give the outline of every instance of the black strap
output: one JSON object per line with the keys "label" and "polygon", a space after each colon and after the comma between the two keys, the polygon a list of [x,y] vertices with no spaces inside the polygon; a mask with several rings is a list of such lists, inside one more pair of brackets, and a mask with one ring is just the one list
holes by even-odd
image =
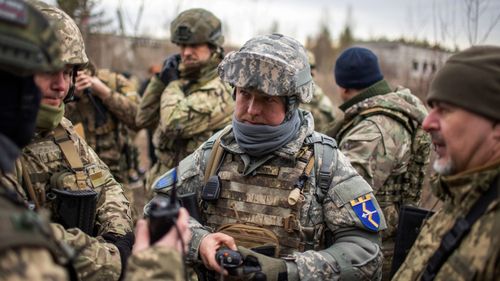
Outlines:
{"label": "black strap", "polygon": [[[335,149],[337,148],[337,144],[334,139],[325,135],[313,131],[313,134],[306,138],[306,144],[312,144],[314,148],[315,160],[316,179],[318,190],[316,190],[316,197],[318,202],[322,202],[324,197],[328,191],[333,177],[333,170],[330,166],[334,160],[335,154]],[[320,161],[319,168],[318,165]]]}
{"label": "black strap", "polygon": [[486,211],[491,202],[493,202],[498,196],[497,182],[500,177],[497,176],[492,182],[488,190],[479,198],[465,217],[466,218],[461,217],[457,219],[453,227],[442,238],[440,246],[430,259],[421,278],[422,281],[434,280],[438,272],[454,250],[459,247],[463,239],[468,233],[473,225]]}

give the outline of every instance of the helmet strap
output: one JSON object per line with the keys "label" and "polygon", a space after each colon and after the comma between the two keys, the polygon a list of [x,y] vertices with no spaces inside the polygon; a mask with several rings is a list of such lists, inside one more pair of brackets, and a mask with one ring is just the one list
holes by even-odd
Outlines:
{"label": "helmet strap", "polygon": [[75,88],[77,72],[79,68],[78,66],[74,65],[73,67],[72,74],[72,78],[71,85],[66,96],[63,101],[65,104],[71,102],[75,101],[75,97],[74,92],[75,94]]}

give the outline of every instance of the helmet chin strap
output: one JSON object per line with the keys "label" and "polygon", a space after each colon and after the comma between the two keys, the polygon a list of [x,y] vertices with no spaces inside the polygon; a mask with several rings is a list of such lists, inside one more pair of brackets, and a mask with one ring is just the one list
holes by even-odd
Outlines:
{"label": "helmet chin strap", "polygon": [[79,68],[79,67],[75,65],[73,66],[72,75],[72,82],[67,94],[63,101],[66,104],[75,100],[75,94],[74,96],[75,90],[75,88],[77,72]]}

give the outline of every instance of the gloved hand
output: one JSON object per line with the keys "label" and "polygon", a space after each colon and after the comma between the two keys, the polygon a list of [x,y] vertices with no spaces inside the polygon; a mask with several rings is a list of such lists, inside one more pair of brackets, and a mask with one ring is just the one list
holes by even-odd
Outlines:
{"label": "gloved hand", "polygon": [[106,233],[101,236],[108,242],[115,245],[118,249],[120,254],[120,258],[122,267],[120,280],[122,280],[125,275],[125,272],[128,258],[131,254],[134,243],[135,237],[134,233],[129,232],[125,234],[127,235],[122,236],[112,233]]}
{"label": "gloved hand", "polygon": [[159,74],[158,73],[158,78],[166,85],[175,80],[178,80],[180,75],[178,67],[181,61],[181,59],[180,54],[176,54],[170,56],[166,58],[164,62],[161,70]]}
{"label": "gloved hand", "polygon": [[235,270],[230,270],[229,275],[238,275],[242,280],[273,281],[287,281],[287,270],[286,263],[283,259],[273,258],[258,253],[243,247],[239,246],[238,250],[242,256],[243,260],[243,264]]}

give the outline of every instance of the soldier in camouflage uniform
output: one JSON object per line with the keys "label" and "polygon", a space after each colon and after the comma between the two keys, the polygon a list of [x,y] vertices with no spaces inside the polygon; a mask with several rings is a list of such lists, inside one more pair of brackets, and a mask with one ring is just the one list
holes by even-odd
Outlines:
{"label": "soldier in camouflage uniform", "polygon": [[152,167],[147,176],[146,185],[148,189],[154,179],[174,166],[175,153],[178,153],[181,159],[191,153],[196,149],[215,132],[227,125],[230,121],[234,103],[231,97],[231,90],[230,86],[222,82],[217,75],[217,66],[223,58],[223,52],[222,45],[224,38],[222,34],[220,20],[208,11],[201,9],[191,9],[181,13],[171,24],[171,41],[179,46],[180,54],[174,55],[166,59],[159,75],[152,78],[146,90],[137,115],[137,126],[156,128],[153,137],[153,141],[158,162]]}
{"label": "soldier in camouflage uniform", "polygon": [[[64,229],[53,223],[50,227],[45,213],[37,214],[30,210],[16,192],[21,190],[12,174],[15,158],[21,153],[20,148],[28,144],[33,134],[37,113],[40,103],[40,92],[33,81],[33,73],[59,71],[65,66],[61,60],[58,40],[49,23],[40,12],[21,1],[9,0],[0,4],[0,37],[2,44],[0,55],[0,75],[2,83],[2,102],[0,106],[0,190],[0,280],[76,280],[76,276],[68,263],[73,253],[58,237],[51,229]],[[183,280],[181,273],[182,264],[179,252],[177,232],[172,231],[156,243],[154,247],[149,247],[149,239],[145,222],[140,220],[137,230],[137,242],[134,248],[134,254],[129,261],[130,265],[127,276],[127,280],[145,280],[144,277],[154,278],[161,277],[165,280]],[[187,217],[186,211],[181,211],[178,226],[184,241],[188,242]],[[139,268],[135,264],[146,265],[149,269]],[[169,268],[159,263],[160,260],[173,267]],[[100,279],[107,280],[105,275]],[[94,237],[88,239],[98,241]]]}
{"label": "soldier in camouflage uniform", "polygon": [[[82,38],[78,28],[71,18],[61,10],[39,1],[32,1],[35,6],[56,25],[56,30],[62,47],[62,61],[66,64],[62,71],[38,73],[34,75],[34,81],[42,93],[41,105],[37,117],[35,135],[30,144],[23,149],[22,157],[17,161],[15,174],[17,181],[24,187],[19,191],[25,200],[30,202],[37,209],[45,207],[51,210],[53,221],[62,223],[64,228],[77,227],[84,231],[68,231],[68,235],[61,235],[69,245],[79,250],[85,248],[84,252],[78,256],[75,266],[80,278],[90,280],[105,278],[116,281],[125,268],[124,264],[131,250],[133,242],[132,224],[129,203],[123,192],[122,186],[114,179],[106,165],[100,160],[96,154],[75,131],[71,122],[64,117],[64,99],[74,88],[71,81],[79,68],[88,62],[85,52]],[[81,194],[91,195],[95,192],[96,200],[90,202],[87,210],[77,206],[74,211],[85,211],[80,217],[85,220],[82,225],[80,220],[65,221],[63,216],[72,210],[60,209],[65,197]],[[98,237],[98,243],[89,243],[90,235]]]}
{"label": "soldier in camouflage uniform", "polygon": [[47,221],[26,208],[15,192],[16,182],[12,175],[15,160],[21,153],[20,148],[28,144],[33,134],[36,116],[40,100],[40,94],[33,82],[33,73],[37,71],[56,71],[62,69],[63,63],[59,60],[60,54],[56,35],[49,26],[49,22],[38,11],[22,2],[13,0],[3,2],[0,6],[0,41],[2,46],[0,54],[0,75],[2,83],[1,91],[2,101],[0,108],[0,265],[0,280],[42,280],[42,276],[49,277],[54,281],[67,280],[69,271],[65,266],[69,257],[60,244],[51,236]]}
{"label": "soldier in camouflage uniform", "polygon": [[430,146],[430,138],[421,128],[422,122],[427,113],[425,106],[418,98],[412,95],[408,89],[400,89],[392,90],[381,74],[376,56],[369,49],[353,47],[344,51],[336,61],[335,70],[336,83],[339,87],[340,95],[344,102],[339,108],[345,112],[344,118],[335,137],[339,143],[339,147],[357,171],[374,189],[387,221],[387,228],[382,234],[383,241],[384,261],[383,280],[389,280],[398,220],[399,208],[403,205],[418,205],[420,198],[424,175],[429,160]]}
{"label": "soldier in camouflage uniform", "polygon": [[500,78],[500,46],[476,46],[458,53],[451,57],[437,74],[431,84],[427,100],[432,109],[424,121],[423,128],[430,133],[437,156],[433,166],[438,175],[431,180],[433,193],[444,202],[442,208],[423,225],[416,241],[393,280],[498,280],[500,273],[500,205],[498,193],[500,185]]}
{"label": "soldier in camouflage uniform", "polygon": [[133,139],[136,129],[135,118],[140,99],[132,82],[120,74],[112,72],[106,69],[100,69],[94,74],[83,71],[78,72],[75,87],[75,101],[66,104],[65,115],[76,127],[82,126],[85,140],[90,147],[96,152],[99,157],[109,168],[115,179],[124,186],[126,195],[133,209],[134,218],[142,212],[143,204],[136,204],[134,193],[143,193],[142,184],[137,185],[139,179],[137,171],[138,165],[138,152]]}
{"label": "soldier in camouflage uniform", "polygon": [[[311,112],[314,118],[315,127],[315,131],[326,134],[332,125],[335,119],[335,113],[336,109],[333,105],[330,99],[325,95],[323,91],[319,85],[315,84],[315,90],[312,97],[311,102],[302,104],[299,107],[305,110]],[[316,65],[315,57],[313,53],[307,50],[308,58],[311,70],[311,74],[314,78]]]}
{"label": "soldier in camouflage uniform", "polygon": [[[298,109],[299,103],[310,101],[314,88],[305,50],[297,40],[278,34],[252,38],[237,52],[229,53],[219,66],[219,77],[235,87],[236,106],[232,124],[212,137],[192,154],[180,162],[179,166],[158,178],[153,185],[159,196],[167,196],[173,184],[177,179],[178,192],[185,195],[195,192],[199,201],[203,225],[193,219],[191,225],[193,237],[187,258],[194,263],[202,261],[207,268],[222,272],[214,257],[216,250],[224,245],[243,254],[244,264],[252,263],[262,273],[242,274],[239,280],[250,280],[258,274],[265,274],[268,280],[379,280],[383,256],[379,245],[379,230],[385,229],[385,221],[369,185],[359,176],[346,158],[337,148],[334,140],[314,131],[313,117],[309,112]],[[209,192],[214,185],[220,185],[220,193]],[[204,187],[207,180],[211,183]]]}

